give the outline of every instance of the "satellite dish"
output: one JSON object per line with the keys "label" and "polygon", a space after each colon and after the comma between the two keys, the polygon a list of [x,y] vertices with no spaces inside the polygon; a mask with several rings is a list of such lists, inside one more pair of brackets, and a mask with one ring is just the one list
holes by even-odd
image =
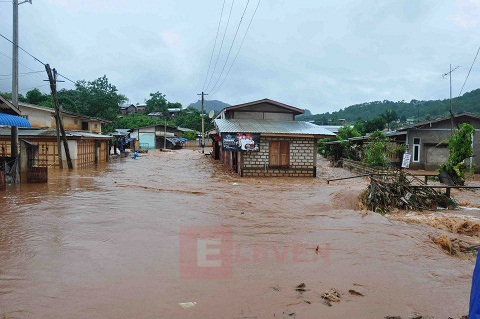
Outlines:
{"label": "satellite dish", "polygon": [[213,118],[215,114],[214,115],[214,110],[211,110],[208,114],[209,118],[212,119]]}

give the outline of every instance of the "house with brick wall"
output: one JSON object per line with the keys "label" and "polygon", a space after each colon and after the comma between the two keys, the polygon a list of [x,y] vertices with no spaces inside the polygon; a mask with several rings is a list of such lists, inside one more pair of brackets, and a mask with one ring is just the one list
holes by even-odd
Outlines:
{"label": "house with brick wall", "polygon": [[295,116],[303,114],[304,110],[268,99],[264,99],[224,108],[213,121],[215,129],[210,132],[213,143],[213,157],[228,166],[234,171],[242,176],[277,176],[316,177],[317,139],[334,136],[332,132],[314,124],[295,120]]}

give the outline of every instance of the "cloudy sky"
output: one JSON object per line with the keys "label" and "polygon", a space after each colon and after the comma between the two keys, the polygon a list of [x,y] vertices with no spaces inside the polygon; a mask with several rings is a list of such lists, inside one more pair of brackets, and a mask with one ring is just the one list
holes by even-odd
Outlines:
{"label": "cloudy sky", "polygon": [[[75,0],[33,0],[33,4],[20,4],[20,46],[70,79],[91,81],[104,75],[133,103],[142,103],[152,92],[161,91],[171,102],[180,102],[185,106],[197,100],[197,94],[203,90],[210,94],[207,98],[236,104],[264,98],[269,98],[317,113],[337,110],[353,104],[377,100],[443,99],[449,96],[448,80],[441,77],[452,66],[461,66],[453,74],[453,96],[458,95],[480,44],[480,0],[261,0],[240,52],[239,47],[259,0],[234,0],[225,0],[215,52],[212,56],[223,0]],[[46,73],[25,73],[44,70],[43,66],[21,51],[19,92],[23,93],[35,87],[47,93]],[[0,91],[11,91],[11,44],[0,38]],[[12,39],[12,3],[1,0],[0,5],[0,34]],[[480,88],[480,61],[476,62],[463,92]],[[60,84],[60,88],[74,88],[68,81]],[[230,66],[238,51],[238,56],[234,64]],[[217,54],[223,38],[222,51]],[[238,27],[237,38],[231,45]],[[230,22],[225,29],[231,9]]]}

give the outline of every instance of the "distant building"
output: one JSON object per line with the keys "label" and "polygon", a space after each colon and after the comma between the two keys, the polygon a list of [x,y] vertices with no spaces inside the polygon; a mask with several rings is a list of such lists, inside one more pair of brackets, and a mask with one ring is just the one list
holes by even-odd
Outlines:
{"label": "distant building", "polygon": [[139,113],[141,114],[145,114],[146,112],[146,105],[144,104],[135,104],[137,105],[131,104],[127,104],[129,105],[124,105],[119,107],[118,112],[119,114],[128,115]]}

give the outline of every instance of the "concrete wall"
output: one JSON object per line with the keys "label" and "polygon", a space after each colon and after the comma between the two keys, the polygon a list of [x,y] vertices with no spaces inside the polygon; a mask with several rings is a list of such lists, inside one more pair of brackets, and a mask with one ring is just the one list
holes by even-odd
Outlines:
{"label": "concrete wall", "polygon": [[[237,172],[243,176],[280,176],[303,177],[316,177],[316,161],[317,147],[316,140],[312,138],[290,137],[260,137],[260,152],[237,152],[238,164]],[[269,161],[270,141],[289,141],[289,167],[285,168],[269,167]],[[220,161],[233,169],[233,160],[234,154],[231,152],[225,152],[221,149],[220,154]]]}

